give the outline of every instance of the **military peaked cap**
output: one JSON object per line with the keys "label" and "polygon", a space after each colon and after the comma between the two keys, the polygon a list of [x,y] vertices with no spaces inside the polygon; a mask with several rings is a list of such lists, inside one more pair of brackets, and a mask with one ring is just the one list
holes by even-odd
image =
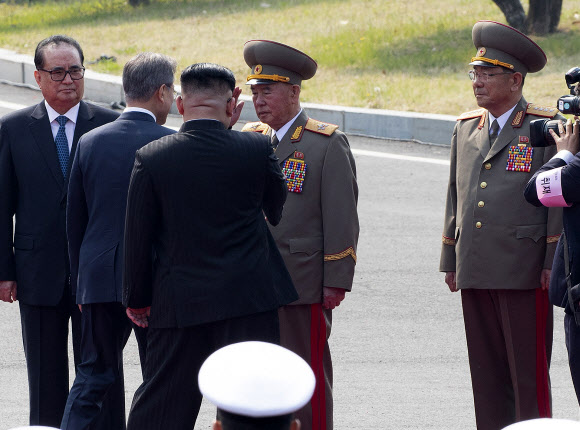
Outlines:
{"label": "military peaked cap", "polygon": [[275,344],[255,341],[249,341],[229,345],[220,349],[209,356],[203,364],[199,372],[198,379],[199,388],[204,397],[217,406],[219,410],[244,417],[259,418],[282,416],[293,413],[310,401],[315,387],[315,377],[308,363],[291,351]]}
{"label": "military peaked cap", "polygon": [[247,78],[247,85],[260,84],[265,84],[275,82],[283,82],[298,85],[303,81],[311,78],[315,75],[317,68],[317,62],[304,53],[294,48],[277,42],[265,40],[250,40],[245,43],[244,48],[244,58],[248,66],[252,69],[251,73]]}
{"label": "military peaked cap", "polygon": [[474,26],[472,30],[472,39],[477,51],[476,56],[471,59],[471,65],[484,66],[491,67],[500,66],[512,71],[521,73],[525,76],[528,72],[532,73],[541,70],[545,65],[547,61],[547,57],[541,48],[534,42],[522,33],[515,29],[507,25],[492,21],[478,21]]}

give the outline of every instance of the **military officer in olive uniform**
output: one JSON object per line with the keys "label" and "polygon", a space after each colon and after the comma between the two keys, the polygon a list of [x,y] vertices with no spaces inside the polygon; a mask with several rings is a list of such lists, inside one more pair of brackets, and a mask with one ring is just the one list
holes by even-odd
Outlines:
{"label": "military officer in olive uniform", "polygon": [[458,119],[452,136],[450,174],[445,216],[440,270],[446,273],[445,280],[451,291],[461,290],[461,295],[475,407],[476,422],[479,430],[500,429],[516,421],[551,415],[549,375],[553,319],[547,293],[550,271],[556,243],[561,229],[561,210],[533,207],[524,200],[523,189],[536,170],[554,155],[554,148],[531,148],[529,138],[529,123],[533,119],[559,117],[558,110],[530,104],[521,96],[526,73],[540,71],[547,61],[543,50],[526,36],[511,27],[493,21],[478,21],[473,28],[472,35],[477,52],[471,63],[473,69],[469,72],[475,97],[481,109],[462,114]]}
{"label": "military officer in olive uniform", "polygon": [[346,292],[351,290],[357,257],[356,253],[359,228],[357,209],[358,192],[355,163],[346,136],[333,125],[311,119],[301,108],[299,98],[302,80],[313,78],[317,68],[316,62],[304,53],[285,45],[271,41],[251,40],[244,45],[244,59],[252,70],[246,83],[251,86],[255,110],[261,122],[247,124],[243,130],[260,132],[271,137],[281,167],[287,178],[288,194],[280,223],[271,230],[299,295],[299,300],[279,310],[281,345],[297,353],[311,365],[317,379],[316,390],[310,402],[295,415],[301,420],[303,430],[324,430],[333,428],[332,402],[332,365],[327,341],[330,334],[332,309],[340,304]]}

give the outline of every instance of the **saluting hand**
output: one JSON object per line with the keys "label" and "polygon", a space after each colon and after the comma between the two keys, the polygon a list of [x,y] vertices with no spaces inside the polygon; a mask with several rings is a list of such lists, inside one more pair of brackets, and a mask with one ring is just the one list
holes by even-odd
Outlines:
{"label": "saluting hand", "polygon": [[238,99],[242,91],[239,87],[236,87],[233,92],[232,98],[235,100],[235,108],[233,109],[233,113],[231,118],[230,127],[230,128],[234,126],[237,122],[238,121],[242,111],[245,102],[243,101],[242,101],[238,103]]}

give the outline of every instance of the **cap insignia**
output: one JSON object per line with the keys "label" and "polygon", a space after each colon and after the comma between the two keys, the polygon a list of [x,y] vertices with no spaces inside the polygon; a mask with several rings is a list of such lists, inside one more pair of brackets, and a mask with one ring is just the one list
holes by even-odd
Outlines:
{"label": "cap insignia", "polygon": [[263,67],[260,65],[256,65],[254,69],[254,74],[258,75],[262,73]]}
{"label": "cap insignia", "polygon": [[482,47],[478,50],[477,55],[478,57],[482,57],[484,56],[486,52],[486,48],[484,47]]}

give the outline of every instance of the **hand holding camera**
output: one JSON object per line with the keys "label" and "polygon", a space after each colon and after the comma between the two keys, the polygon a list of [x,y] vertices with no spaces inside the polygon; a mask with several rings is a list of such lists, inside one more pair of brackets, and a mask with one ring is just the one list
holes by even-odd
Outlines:
{"label": "hand holding camera", "polygon": [[580,121],[577,116],[574,116],[574,122],[569,118],[564,127],[562,122],[558,120],[558,129],[559,133],[556,133],[553,129],[549,129],[549,132],[556,144],[558,151],[567,150],[574,154],[580,151],[580,141],[579,137],[580,129]]}
{"label": "hand holding camera", "polygon": [[[543,147],[557,144],[555,138],[561,134],[561,128],[565,129],[560,120],[555,120],[539,119],[530,122],[530,142],[532,147]],[[557,108],[563,114],[570,114],[575,115],[575,121],[578,121],[577,116],[580,116],[580,101],[578,84],[580,81],[580,67],[574,67],[568,71],[565,75],[566,84],[570,91],[570,95],[565,95],[559,98],[557,102]],[[573,134],[571,121],[565,127],[567,128],[570,124],[570,131],[566,134],[570,135]],[[576,146],[575,151],[569,150],[575,155],[578,151],[578,146]],[[578,142],[578,135],[576,131],[576,136],[575,141]],[[570,136],[565,143],[573,139]],[[558,150],[567,149],[558,147]],[[575,131],[578,125],[574,125]]]}

